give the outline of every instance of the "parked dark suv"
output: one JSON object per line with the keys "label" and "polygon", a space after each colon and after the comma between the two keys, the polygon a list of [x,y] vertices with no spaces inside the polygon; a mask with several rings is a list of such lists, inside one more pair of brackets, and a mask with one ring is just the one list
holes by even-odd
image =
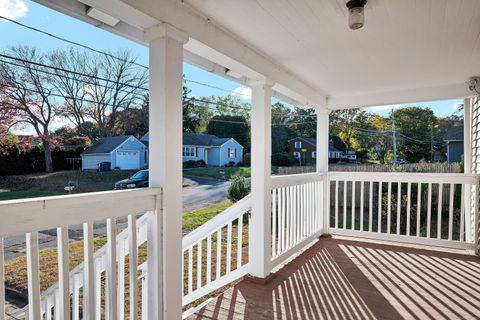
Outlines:
{"label": "parked dark suv", "polygon": [[121,180],[115,183],[115,189],[124,189],[139,188],[148,187],[149,177],[149,171],[147,170],[142,170],[137,172],[129,178],[127,179]]}

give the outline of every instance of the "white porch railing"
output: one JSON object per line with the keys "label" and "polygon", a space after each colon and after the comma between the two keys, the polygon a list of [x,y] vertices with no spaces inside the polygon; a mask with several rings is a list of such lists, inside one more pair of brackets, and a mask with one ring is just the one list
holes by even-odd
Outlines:
{"label": "white porch railing", "polygon": [[[28,284],[28,296],[29,304],[25,310],[28,319],[65,319],[71,315],[73,319],[87,318],[92,319],[117,319],[122,316],[124,290],[117,290],[123,284],[125,272],[124,265],[126,246],[136,253],[129,256],[130,270],[136,270],[138,262],[136,252],[137,244],[146,240],[140,235],[137,241],[137,233],[147,236],[147,232],[137,231],[135,215],[144,213],[155,214],[161,199],[161,189],[157,188],[103,192],[22,200],[6,201],[0,203],[0,239],[26,233]],[[38,231],[51,229],[57,227],[58,251],[58,283],[40,294],[40,277],[38,239]],[[84,238],[84,262],[69,273],[68,242],[68,226],[83,224]],[[96,252],[94,252],[93,222],[106,220],[107,236],[107,244]],[[120,217],[128,217],[128,229],[116,236],[116,219]],[[131,288],[138,288],[137,272],[132,272],[130,278]],[[138,301],[138,290],[130,289],[130,301]],[[4,305],[4,289],[2,280],[0,291],[0,305],[2,309]],[[137,305],[131,303],[131,313],[138,313]],[[4,275],[4,264],[0,259],[0,275]],[[105,280],[105,294],[102,295],[102,276]],[[0,310],[2,318],[4,315],[4,310]],[[146,215],[138,221],[146,220]],[[83,304],[80,309],[81,299],[83,297]],[[104,301],[105,311],[101,310]]]}
{"label": "white porch railing", "polygon": [[273,269],[287,259],[304,246],[323,233],[324,218],[322,197],[326,175],[317,173],[310,173],[308,174],[281,176],[274,176],[271,181],[272,193],[272,247],[271,268]]}
{"label": "white porch railing", "polygon": [[[60,319],[72,299],[72,319],[84,318],[83,311],[97,319],[103,316],[101,305],[104,300],[106,319],[123,318],[125,259],[129,256],[130,270],[137,269],[141,272],[141,296],[138,290],[137,273],[130,273],[130,311],[138,314],[138,297],[142,297],[141,309],[146,311],[150,300],[147,296],[148,276],[147,263],[138,266],[136,250],[142,244],[148,242],[146,229],[149,214],[136,220],[134,214],[154,211],[161,193],[159,189],[136,190],[7,202],[2,203],[0,218],[4,217],[5,224],[0,225],[0,237],[27,232],[27,255],[29,259],[29,308],[30,318]],[[272,177],[271,246],[271,269],[275,268],[317,237],[325,233],[374,239],[475,250],[478,232],[478,175],[442,174],[332,172],[326,174],[315,173]],[[247,196],[183,238],[183,307],[240,278],[249,272],[248,246],[257,245],[249,242],[251,197]],[[65,266],[65,256],[61,254],[67,249],[66,226],[85,222],[85,261],[69,273],[67,268],[60,268],[59,282],[40,295],[38,276],[38,254],[36,231],[51,228],[59,224],[59,264]],[[93,244],[92,222],[107,218],[108,244],[94,253]],[[113,238],[113,218],[129,216],[129,227]],[[101,294],[105,278],[105,296]],[[66,280],[70,284],[69,288],[63,284]],[[146,320],[146,313],[142,311],[142,317]],[[83,308],[80,302],[83,295]]]}
{"label": "white porch railing", "polygon": [[183,269],[184,273],[184,290],[183,305],[186,305],[243,276],[248,273],[249,262],[244,257],[248,257],[248,246],[244,247],[243,242],[248,239],[249,215],[251,208],[251,196],[248,195],[183,238],[183,251],[185,264]]}
{"label": "white porch railing", "polygon": [[351,172],[330,172],[328,176],[330,181],[329,233],[333,234],[403,242],[446,247],[469,249],[475,249],[475,236],[478,232],[478,191],[479,181],[477,175],[457,174],[411,173],[373,173]]}

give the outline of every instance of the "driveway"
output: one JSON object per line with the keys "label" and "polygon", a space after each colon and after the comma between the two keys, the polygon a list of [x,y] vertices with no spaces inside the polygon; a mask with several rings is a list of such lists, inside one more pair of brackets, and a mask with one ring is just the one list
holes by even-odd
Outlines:
{"label": "driveway", "polygon": [[194,210],[214,204],[226,201],[226,196],[230,182],[226,181],[200,177],[189,176],[185,176],[185,181],[189,181],[189,186],[183,188],[183,212]]}
{"label": "driveway", "polygon": [[[226,201],[226,195],[230,183],[227,181],[222,181],[214,179],[189,176],[184,178],[183,199],[183,212],[194,210],[214,204]],[[5,259],[7,260],[18,256],[25,255],[25,235],[10,237],[5,239]],[[39,232],[39,247],[42,249],[56,247],[56,229]],[[69,237],[70,241],[75,241],[83,239],[83,229],[82,225],[77,225],[73,226],[69,226]],[[98,236],[106,234],[105,221],[94,223],[94,235]],[[117,225],[119,229],[123,229],[127,226],[127,222],[126,218],[117,219]]]}

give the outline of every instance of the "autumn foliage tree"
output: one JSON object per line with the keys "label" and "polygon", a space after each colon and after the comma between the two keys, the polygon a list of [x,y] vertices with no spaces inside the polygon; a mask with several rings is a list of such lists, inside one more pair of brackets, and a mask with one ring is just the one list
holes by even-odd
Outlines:
{"label": "autumn foliage tree", "polygon": [[54,93],[51,75],[43,71],[41,65],[47,61],[45,55],[40,53],[34,48],[26,46],[18,46],[9,50],[8,54],[13,57],[14,62],[6,63],[0,63],[0,76],[2,88],[0,101],[2,101],[0,113],[6,118],[8,118],[12,125],[23,124],[31,125],[42,143],[45,159],[45,170],[49,172],[53,171],[52,148],[56,142],[55,138],[51,136],[50,129],[53,119],[58,111],[59,105]]}

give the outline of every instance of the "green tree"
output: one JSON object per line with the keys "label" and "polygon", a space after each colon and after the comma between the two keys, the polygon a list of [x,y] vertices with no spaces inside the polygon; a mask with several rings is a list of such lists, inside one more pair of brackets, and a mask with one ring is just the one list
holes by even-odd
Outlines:
{"label": "green tree", "polygon": [[289,125],[292,115],[292,109],[278,102],[272,105],[272,155],[277,155],[286,153],[287,151],[288,140],[293,138],[296,133],[294,129]]}
{"label": "green tree", "polygon": [[373,115],[359,108],[354,109],[337,110],[330,113],[330,134],[335,135],[340,137],[344,143],[347,151],[356,150],[365,152],[367,146],[363,145],[364,140],[359,136],[369,128],[369,121]]}
{"label": "green tree", "polygon": [[417,162],[421,160],[431,159],[434,145],[434,137],[438,128],[436,126],[437,120],[433,112],[430,108],[412,107],[397,108],[394,112],[395,122],[395,128],[397,132],[397,151],[409,162]]}
{"label": "green tree", "polygon": [[207,126],[206,133],[215,135],[222,138],[233,138],[244,147],[244,153],[248,153],[250,149],[250,126],[247,120],[244,116],[238,115],[216,115],[211,118]]}

